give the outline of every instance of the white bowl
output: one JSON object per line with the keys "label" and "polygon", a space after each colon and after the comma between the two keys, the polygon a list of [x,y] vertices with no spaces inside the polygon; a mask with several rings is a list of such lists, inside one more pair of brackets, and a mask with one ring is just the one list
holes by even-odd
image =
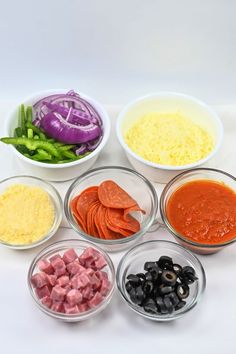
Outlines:
{"label": "white bowl", "polygon": [[[197,167],[206,163],[216,154],[223,140],[223,126],[217,114],[207,105],[196,98],[183,94],[168,92],[163,92],[159,93],[154,93],[139,98],[126,105],[120,113],[117,120],[116,131],[118,139],[126,154],[129,161],[135,169],[146,177],[153,181],[161,183],[166,183],[180,172]],[[199,124],[213,136],[214,142],[214,148],[206,157],[194,163],[186,165],[178,166],[161,165],[144,159],[131,150],[125,141],[124,136],[126,132],[134,122],[145,114],[153,112],[164,113],[176,113],[177,111],[185,116],[190,118],[193,122]]]}
{"label": "white bowl", "polygon": [[[103,138],[101,142],[95,150],[85,157],[79,160],[62,164],[52,164],[35,161],[28,158],[23,155],[13,146],[9,144],[9,147],[24,169],[24,173],[39,177],[51,181],[64,181],[74,179],[89,169],[95,162],[108,140],[110,133],[110,120],[107,113],[100,103],[80,92],[78,92],[82,98],[86,99],[98,112],[103,122]],[[6,118],[6,125],[5,132],[6,136],[13,136],[14,129],[17,127],[18,119],[18,111],[21,103],[25,104],[25,106],[32,105],[42,98],[55,93],[65,93],[70,90],[49,90],[36,93],[25,99],[10,112]]]}

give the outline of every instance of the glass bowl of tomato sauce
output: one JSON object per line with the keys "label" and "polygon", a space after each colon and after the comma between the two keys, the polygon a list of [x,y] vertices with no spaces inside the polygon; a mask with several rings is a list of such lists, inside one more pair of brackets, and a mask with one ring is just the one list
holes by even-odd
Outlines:
{"label": "glass bowl of tomato sauce", "polygon": [[166,186],[163,191],[160,200],[160,212],[164,223],[169,231],[181,245],[197,253],[204,254],[211,254],[220,251],[226,246],[232,244],[236,239],[236,178],[233,176],[223,171],[209,168],[199,168],[186,171],[173,178]]}

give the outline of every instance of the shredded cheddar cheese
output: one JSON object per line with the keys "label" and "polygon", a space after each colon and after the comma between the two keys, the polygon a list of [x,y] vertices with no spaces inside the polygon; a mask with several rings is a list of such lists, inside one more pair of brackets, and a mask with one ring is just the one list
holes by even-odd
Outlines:
{"label": "shredded cheddar cheese", "polygon": [[207,156],[212,150],[214,145],[213,140],[209,133],[200,126],[178,113],[169,113],[164,114],[160,113],[149,113],[135,121],[131,127],[127,131],[125,135],[125,140],[130,149],[146,160],[163,165],[180,166],[190,164],[198,161]]}
{"label": "shredded cheddar cheese", "polygon": [[0,196],[0,240],[9,244],[22,245],[36,242],[45,236],[51,228],[54,221],[54,206],[47,192],[40,187],[24,185],[25,184],[16,184],[7,188]]}

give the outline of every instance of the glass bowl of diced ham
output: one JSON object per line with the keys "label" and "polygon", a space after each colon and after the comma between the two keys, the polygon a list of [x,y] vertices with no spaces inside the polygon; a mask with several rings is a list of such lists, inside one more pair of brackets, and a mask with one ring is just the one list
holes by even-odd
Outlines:
{"label": "glass bowl of diced ham", "polygon": [[45,248],[35,257],[30,266],[28,273],[28,284],[30,292],[38,308],[48,315],[56,319],[68,322],[76,322],[88,319],[102,311],[109,303],[113,294],[115,283],[115,271],[113,263],[109,256],[103,250],[91,243],[86,241],[71,239],[57,242]]}

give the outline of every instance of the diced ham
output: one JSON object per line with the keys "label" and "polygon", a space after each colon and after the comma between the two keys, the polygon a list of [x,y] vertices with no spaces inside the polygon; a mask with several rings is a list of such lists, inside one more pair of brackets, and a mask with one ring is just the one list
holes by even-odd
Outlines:
{"label": "diced ham", "polygon": [[40,288],[36,288],[36,290],[35,290],[37,295],[39,299],[41,299],[47,296],[50,296],[50,292],[48,286],[44,285],[46,286],[44,286]]}
{"label": "diced ham", "polygon": [[69,276],[65,275],[64,275],[60,277],[59,277],[56,282],[59,286],[64,287],[69,284],[70,278],[69,280]]}
{"label": "diced ham", "polygon": [[33,286],[33,287],[38,288],[42,288],[44,286],[48,284],[47,277],[47,275],[43,272],[38,273],[34,274],[31,278],[31,282]]}
{"label": "diced ham", "polygon": [[91,285],[86,286],[83,290],[82,288],[82,295],[84,300],[90,300],[94,295],[93,289],[92,289]]}
{"label": "diced ham", "polygon": [[78,289],[86,287],[89,283],[90,285],[90,279],[87,275],[82,273],[83,274],[79,274],[75,276],[76,278],[74,281],[74,276],[71,281],[72,287]]}
{"label": "diced ham", "polygon": [[101,287],[99,291],[102,296],[106,296],[108,293],[111,287],[111,284],[109,280],[105,279],[102,282],[102,283]]}
{"label": "diced ham", "polygon": [[48,261],[45,259],[41,259],[40,261],[39,259],[38,266],[40,270],[41,271],[47,274],[49,274],[49,275],[54,273],[54,269],[53,268],[49,261]]}
{"label": "diced ham", "polygon": [[64,306],[63,302],[53,302],[52,307],[51,305],[51,310],[55,311],[56,312],[64,313],[65,312],[64,307]]}
{"label": "diced ham", "polygon": [[43,305],[51,309],[56,312],[71,314],[81,313],[97,306],[109,292],[111,285],[107,272],[100,270],[107,265],[104,256],[97,251],[92,247],[87,247],[79,257],[74,249],[69,249],[61,256],[57,254],[51,257],[49,260],[45,259],[40,260],[37,265],[41,271],[33,275],[31,279],[32,286],[35,288],[35,293],[41,301]]}
{"label": "diced ham", "polygon": [[103,271],[97,270],[95,273],[96,275],[101,281],[105,279],[108,280],[108,273]]}
{"label": "diced ham", "polygon": [[48,296],[46,296],[42,298],[41,301],[43,305],[49,308],[52,306],[52,299]]}
{"label": "diced ham", "polygon": [[49,259],[50,264],[51,263],[52,263],[57,259],[61,259],[61,256],[58,254],[57,254],[53,256]]}
{"label": "diced ham", "polygon": [[69,273],[69,274],[74,275],[78,273],[79,274],[83,273],[86,269],[77,261],[74,261],[68,264],[67,265],[67,269]]}
{"label": "diced ham", "polygon": [[67,250],[64,254],[62,258],[63,258],[64,262],[67,264],[72,262],[78,258],[78,256],[75,251],[75,250],[71,248],[72,249]]}
{"label": "diced ham", "polygon": [[93,289],[97,290],[101,285],[101,281],[95,274],[89,277],[91,284],[93,288]]}
{"label": "diced ham", "polygon": [[96,292],[94,296],[91,300],[88,301],[88,304],[90,308],[96,307],[103,299],[102,295],[98,292]]}
{"label": "diced ham", "polygon": [[53,286],[55,286],[57,280],[57,276],[53,274],[51,275],[47,275],[47,279],[48,285]]}
{"label": "diced ham", "polygon": [[82,313],[87,311],[88,309],[89,311],[89,307],[87,303],[83,303],[78,305],[79,312],[81,312]]}
{"label": "diced ham", "polygon": [[64,262],[61,258],[58,258],[54,259],[51,263],[51,264],[55,272],[55,275],[58,277],[65,274],[66,272],[66,266]]}
{"label": "diced ham", "polygon": [[74,314],[79,313],[79,309],[77,305],[71,306],[70,304],[66,303],[64,305],[65,313],[68,314]]}
{"label": "diced ham", "polygon": [[101,254],[98,259],[95,261],[95,265],[98,270],[100,270],[106,266],[107,264],[106,260],[105,259]]}
{"label": "diced ham", "polygon": [[80,254],[79,261],[82,263],[80,264],[85,264],[86,261],[90,259],[91,261],[91,259],[95,261],[96,260],[97,260],[100,254],[98,251],[91,247],[89,247],[85,249],[81,255]]}
{"label": "diced ham", "polygon": [[89,276],[91,276],[95,274],[95,272],[92,268],[88,268],[84,270],[86,271],[84,273]]}
{"label": "diced ham", "polygon": [[50,296],[53,301],[55,302],[55,301],[59,302],[63,302],[66,294],[66,290],[58,285],[57,285],[54,287],[53,288]]}
{"label": "diced ham", "polygon": [[67,302],[72,306],[74,306],[81,303],[83,299],[83,297],[80,291],[76,290],[77,289],[73,289],[71,290],[67,293],[66,298]]}

